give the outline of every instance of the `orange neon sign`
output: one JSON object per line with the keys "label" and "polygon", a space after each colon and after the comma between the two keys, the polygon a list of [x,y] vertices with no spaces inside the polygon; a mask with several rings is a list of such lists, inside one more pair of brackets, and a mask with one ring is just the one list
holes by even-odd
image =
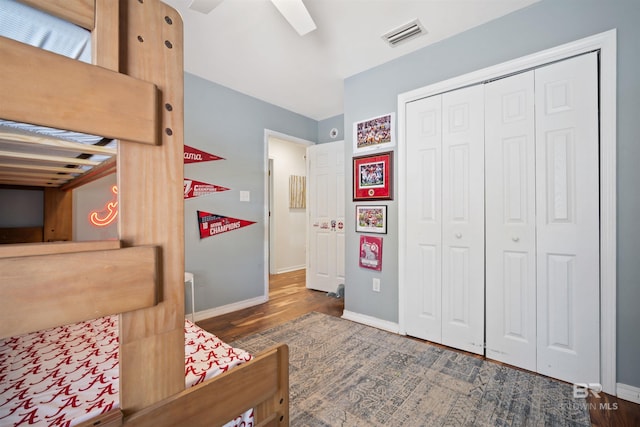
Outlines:
{"label": "orange neon sign", "polygon": [[118,190],[117,185],[113,185],[111,190],[114,195],[114,199],[106,204],[105,208],[100,211],[92,211],[89,216],[89,221],[94,225],[98,227],[103,227],[107,226],[113,222],[116,218],[118,214],[118,202],[117,198]]}

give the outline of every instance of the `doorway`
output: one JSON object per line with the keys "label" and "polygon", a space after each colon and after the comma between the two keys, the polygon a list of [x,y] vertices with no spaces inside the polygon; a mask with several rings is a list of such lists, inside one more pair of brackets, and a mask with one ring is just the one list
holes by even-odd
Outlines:
{"label": "doorway", "polygon": [[[305,157],[306,149],[312,142],[269,130],[265,130],[265,145],[266,151],[265,162],[267,175],[265,193],[265,234],[267,247],[265,253],[265,294],[268,295],[269,287],[269,275],[280,274],[306,268],[305,256],[306,252],[306,231],[307,217],[305,203],[300,204],[300,190],[306,176],[306,161]],[[292,204],[291,196],[297,196],[296,203]]]}

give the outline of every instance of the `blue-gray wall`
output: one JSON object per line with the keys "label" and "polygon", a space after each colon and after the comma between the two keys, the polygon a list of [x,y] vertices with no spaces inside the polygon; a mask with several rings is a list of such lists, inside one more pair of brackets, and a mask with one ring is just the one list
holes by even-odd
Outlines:
{"label": "blue-gray wall", "polygon": [[[640,227],[637,222],[640,217],[640,167],[640,64],[640,0],[544,0],[526,8],[378,67],[348,78],[345,82],[345,129],[349,129],[354,122],[397,110],[398,94],[437,82],[615,28],[618,32],[617,90],[618,124],[618,206],[617,329],[617,381],[640,388],[640,311],[637,307],[640,303]],[[398,244],[397,203],[392,200],[389,204],[388,234],[384,236],[382,272],[377,274],[358,268],[358,235],[354,232],[353,215],[347,215],[346,272],[345,309],[391,322],[398,322]],[[346,164],[351,165],[352,135],[345,134]],[[371,278],[375,276],[381,277],[381,293],[371,292]],[[347,213],[355,208],[348,190]]]}
{"label": "blue-gray wall", "polygon": [[[317,143],[324,143],[336,141],[344,140],[344,115],[343,114],[335,116],[319,121],[318,124],[318,138]],[[334,128],[338,130],[337,136],[333,138],[330,135],[330,131]]]}
{"label": "blue-gray wall", "polygon": [[[185,269],[195,274],[196,311],[202,311],[258,297],[264,295],[265,250],[264,197],[266,173],[265,164],[265,129],[312,141],[317,141],[318,122],[240,93],[185,72],[185,144],[224,158],[225,160],[188,164],[184,168],[184,177],[226,187],[232,190],[185,200]],[[203,239],[199,238],[196,210],[257,222],[246,227]],[[250,191],[250,202],[239,202],[239,191]]]}

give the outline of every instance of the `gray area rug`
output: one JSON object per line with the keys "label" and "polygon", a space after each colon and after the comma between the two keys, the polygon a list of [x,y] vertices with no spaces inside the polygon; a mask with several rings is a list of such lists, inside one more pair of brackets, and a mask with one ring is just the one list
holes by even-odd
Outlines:
{"label": "gray area rug", "polygon": [[439,347],[342,319],[314,312],[260,333],[232,342],[234,346],[256,353],[277,343],[288,343],[290,350],[290,425],[295,426],[591,426],[588,410],[572,398],[572,387],[564,383]]}

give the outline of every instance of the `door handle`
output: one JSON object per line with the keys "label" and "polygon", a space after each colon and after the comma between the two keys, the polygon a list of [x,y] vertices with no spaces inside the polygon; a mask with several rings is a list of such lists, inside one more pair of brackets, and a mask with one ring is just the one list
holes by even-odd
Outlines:
{"label": "door handle", "polygon": [[518,236],[513,236],[512,239],[513,242],[518,242],[520,240]]}
{"label": "door handle", "polygon": [[458,232],[459,233],[455,233],[455,237],[458,239],[460,239],[462,237],[462,233]]}

